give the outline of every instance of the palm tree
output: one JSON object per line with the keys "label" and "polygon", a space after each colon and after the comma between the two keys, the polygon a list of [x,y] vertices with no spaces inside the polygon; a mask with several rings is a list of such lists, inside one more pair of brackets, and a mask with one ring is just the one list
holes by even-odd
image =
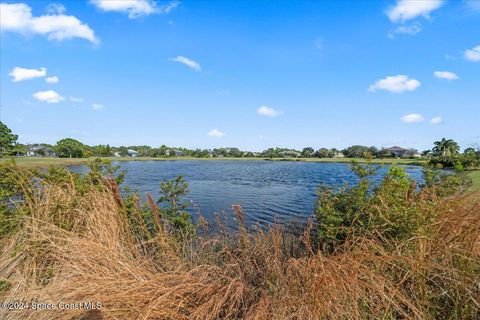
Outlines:
{"label": "palm tree", "polygon": [[454,155],[458,153],[460,149],[459,145],[453,140],[452,139],[448,139],[442,138],[442,140],[434,142],[435,147],[433,149],[434,154],[439,155],[443,157],[450,156]]}

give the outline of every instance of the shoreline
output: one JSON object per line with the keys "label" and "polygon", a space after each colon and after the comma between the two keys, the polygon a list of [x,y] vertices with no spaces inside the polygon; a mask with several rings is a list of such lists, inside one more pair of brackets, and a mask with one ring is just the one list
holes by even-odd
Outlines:
{"label": "shoreline", "polygon": [[[421,166],[427,163],[427,160],[407,159],[397,159],[387,158],[367,160],[363,158],[232,158],[224,157],[208,158],[186,157],[168,157],[163,158],[143,157],[137,157],[133,158],[129,157],[101,157],[79,158],[64,158],[42,157],[5,157],[0,159],[0,164],[13,159],[19,167],[30,169],[47,169],[52,166],[59,165],[71,166],[76,165],[84,165],[95,158],[106,159],[114,161],[204,161],[276,161],[299,162],[324,163],[350,163],[354,160],[360,163],[367,164],[365,163],[384,165],[402,165]],[[464,172],[472,181],[472,185],[469,190],[472,191],[480,190],[480,169],[471,169]]]}
{"label": "shoreline", "polygon": [[412,165],[420,166],[426,163],[426,160],[408,159],[397,159],[387,158],[367,160],[363,158],[255,158],[251,157],[247,158],[234,158],[224,157],[208,158],[186,157],[167,157],[163,158],[145,157],[119,157],[101,157],[79,158],[64,158],[42,157],[7,157],[3,158],[0,158],[0,163],[14,159],[19,166],[29,168],[47,168],[56,165],[80,165],[88,163],[91,160],[96,158],[112,160],[113,161],[276,161],[299,162],[333,163],[349,163],[355,160],[358,163],[385,164]]}

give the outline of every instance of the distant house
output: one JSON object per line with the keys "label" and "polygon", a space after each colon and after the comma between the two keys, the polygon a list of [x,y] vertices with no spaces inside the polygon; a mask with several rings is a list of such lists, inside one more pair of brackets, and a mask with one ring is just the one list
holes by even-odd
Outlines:
{"label": "distant house", "polygon": [[138,153],[137,151],[132,149],[128,149],[127,152],[127,156],[130,157],[137,157]]}
{"label": "distant house", "polygon": [[343,158],[346,156],[341,152],[334,152],[333,155],[334,158]]}
{"label": "distant house", "polygon": [[52,147],[43,145],[41,144],[35,144],[31,145],[28,145],[27,148],[26,156],[31,157],[36,157],[41,156],[52,157],[57,155],[53,151]]}
{"label": "distant house", "polygon": [[410,150],[408,153],[404,154],[403,158],[421,158],[422,156],[421,154],[413,150]]}
{"label": "distant house", "polygon": [[169,156],[183,156],[185,155],[183,151],[176,149],[170,149],[166,151],[166,155]]}
{"label": "distant house", "polygon": [[416,150],[410,149],[406,149],[398,146],[394,146],[389,148],[384,149],[384,152],[392,157],[399,158],[420,158],[421,156]]}
{"label": "distant house", "polygon": [[115,153],[114,151],[114,156],[117,157],[121,157],[121,156],[120,152],[116,151]]}
{"label": "distant house", "polygon": [[285,150],[278,153],[283,157],[289,158],[296,157],[300,157],[301,155],[301,153],[297,151],[293,150]]}

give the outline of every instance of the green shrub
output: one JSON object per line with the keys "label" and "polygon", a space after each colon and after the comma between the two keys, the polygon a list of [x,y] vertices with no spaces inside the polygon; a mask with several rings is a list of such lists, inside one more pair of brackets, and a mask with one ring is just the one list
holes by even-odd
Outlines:
{"label": "green shrub", "polygon": [[21,217],[25,214],[25,211],[19,209],[17,203],[26,197],[31,197],[32,193],[34,180],[31,179],[32,175],[30,170],[22,169],[18,168],[14,160],[11,160],[0,164],[0,239],[3,237],[12,233],[19,227]]}
{"label": "green shrub", "polygon": [[160,188],[161,196],[157,202],[162,206],[162,213],[165,219],[174,230],[184,233],[188,233],[192,231],[193,225],[191,221],[191,215],[185,210],[191,206],[190,202],[181,200],[189,191],[188,185],[184,180],[182,176],[178,176],[177,178],[160,183]]}
{"label": "green shrub", "polygon": [[372,169],[365,166],[354,164],[351,169],[360,177],[360,181],[356,186],[343,188],[336,193],[326,187],[319,187],[315,212],[317,220],[317,240],[321,248],[327,252],[331,252],[350,239],[361,237],[380,239],[386,243],[391,243],[417,236],[427,236],[430,231],[423,228],[434,219],[436,213],[437,197],[451,194],[458,191],[463,182],[455,175],[441,174],[431,171],[425,173],[426,185],[422,188],[418,188],[415,182],[409,178],[404,169],[393,165],[379,185],[371,191],[371,183],[368,178],[372,173]]}
{"label": "green shrub", "polygon": [[462,163],[458,161],[455,163],[454,170],[458,172],[464,171],[464,167]]}

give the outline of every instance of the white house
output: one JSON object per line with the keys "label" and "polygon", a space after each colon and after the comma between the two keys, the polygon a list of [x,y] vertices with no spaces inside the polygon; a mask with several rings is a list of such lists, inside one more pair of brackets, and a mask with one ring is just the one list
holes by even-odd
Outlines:
{"label": "white house", "polygon": [[301,155],[301,153],[297,151],[293,150],[285,150],[278,153],[283,157],[289,158],[292,157],[300,157]]}
{"label": "white house", "polygon": [[132,149],[128,149],[127,152],[127,156],[130,157],[137,157],[138,153],[137,151]]}
{"label": "white house", "polygon": [[180,150],[176,149],[170,149],[166,151],[166,155],[169,156],[184,156],[184,152]]}
{"label": "white house", "polygon": [[27,148],[26,156],[30,157],[43,156],[47,156],[52,157],[50,156],[55,156],[55,154],[50,146],[46,146],[41,144],[35,144],[31,145],[28,145]]}

